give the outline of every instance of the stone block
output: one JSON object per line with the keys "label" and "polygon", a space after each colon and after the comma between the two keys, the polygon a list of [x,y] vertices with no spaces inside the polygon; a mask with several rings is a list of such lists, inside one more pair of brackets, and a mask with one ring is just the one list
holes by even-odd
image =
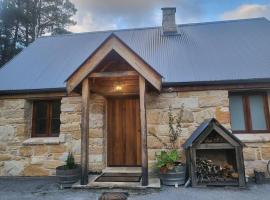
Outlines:
{"label": "stone block", "polygon": [[11,155],[7,154],[0,154],[0,161],[7,161],[11,159],[13,157]]}
{"label": "stone block", "polygon": [[147,136],[147,141],[148,149],[160,149],[164,148],[163,142],[164,143],[168,144],[169,142],[169,137],[164,136],[160,137],[159,137],[162,141],[162,142],[157,139],[156,137],[152,136]]}
{"label": "stone block", "polygon": [[18,137],[22,136],[26,136],[27,135],[26,131],[26,127],[23,123],[23,125],[16,125],[16,136]]}
{"label": "stone block", "polygon": [[92,138],[103,138],[103,129],[101,128],[94,129],[90,128],[89,131],[89,137]]}
{"label": "stone block", "polygon": [[190,123],[194,122],[194,118],[193,113],[189,110],[185,110],[184,108],[182,115],[182,121],[180,122],[186,123]]}
{"label": "stone block", "polygon": [[89,141],[89,145],[92,146],[103,146],[103,138],[90,138]]}
{"label": "stone block", "polygon": [[77,122],[80,123],[81,119],[81,114],[77,113],[68,114],[66,113],[62,113],[60,116],[61,123],[65,124]]}
{"label": "stone block", "polygon": [[216,109],[215,116],[216,114],[216,118],[220,123],[224,124],[227,123],[230,123],[230,114],[228,108],[221,107],[217,107]]}
{"label": "stone block", "polygon": [[49,153],[48,146],[46,145],[37,145],[33,147],[35,157],[36,156],[47,155]]}
{"label": "stone block", "polygon": [[17,176],[22,175],[22,174],[25,164],[23,161],[17,161],[13,160],[11,161],[6,161],[4,164],[4,174],[8,176]]}
{"label": "stone block", "polygon": [[3,143],[0,143],[0,151],[5,151],[7,148],[6,149],[7,145]]}
{"label": "stone block", "polygon": [[200,97],[199,100],[199,106],[202,108],[208,107],[212,107],[223,106],[224,104],[224,98],[223,98],[219,96],[202,96],[204,97]]}
{"label": "stone block", "polygon": [[168,112],[160,110],[147,110],[147,123],[150,124],[168,124]]}
{"label": "stone block", "polygon": [[0,141],[3,142],[11,140],[13,140],[15,136],[15,130],[13,126],[12,126],[6,125],[8,126],[0,126]]}
{"label": "stone block", "polygon": [[50,173],[48,172],[50,171],[41,166],[35,165],[30,165],[28,166],[24,169],[23,174],[25,176],[49,176]]}
{"label": "stone block", "polygon": [[44,163],[44,167],[48,169],[56,169],[56,167],[63,165],[64,165],[64,162],[57,160],[48,160]]}
{"label": "stone block", "polygon": [[89,146],[89,155],[93,155],[100,154],[102,155],[103,154],[103,150],[104,150],[103,146]]}
{"label": "stone block", "polygon": [[25,157],[29,157],[33,154],[32,149],[31,147],[25,146],[24,147],[20,147],[19,150],[19,155]]}
{"label": "stone block", "polygon": [[148,132],[151,133],[152,133],[159,136],[168,136],[169,134],[169,126],[167,125],[148,125]]}
{"label": "stone block", "polygon": [[62,145],[51,145],[50,148],[50,153],[64,153],[66,151],[66,147],[65,146],[61,144]]}
{"label": "stone block", "polygon": [[76,123],[61,124],[60,128],[60,132],[69,132],[80,131],[80,123],[74,122]]}
{"label": "stone block", "polygon": [[244,160],[249,161],[253,161],[257,159],[256,152],[256,148],[244,148],[243,151],[244,156]]}
{"label": "stone block", "polygon": [[89,127],[93,129],[100,128],[104,127],[103,126],[104,115],[102,114],[94,114],[90,113],[89,120]]}
{"label": "stone block", "polygon": [[21,99],[17,99],[15,100],[5,100],[4,103],[4,108],[7,109],[17,110],[18,109],[23,109],[25,104],[25,100]]}
{"label": "stone block", "polygon": [[71,135],[73,139],[77,140],[81,139],[81,131],[79,130],[72,132]]}
{"label": "stone block", "polygon": [[201,124],[204,120],[215,117],[215,107],[214,109],[212,108],[207,108],[209,109],[205,109],[201,111],[193,113],[193,114],[195,118],[195,122],[199,124]]}
{"label": "stone block", "polygon": [[45,163],[47,159],[47,156],[32,156],[31,159],[30,163],[34,165],[40,165]]}
{"label": "stone block", "polygon": [[97,114],[103,114],[104,112],[104,104],[100,103],[92,103],[94,104],[90,104],[90,113]]}
{"label": "stone block", "polygon": [[262,158],[264,160],[270,160],[270,147],[263,147],[261,148]]}
{"label": "stone block", "polygon": [[101,155],[89,155],[89,163],[96,163],[104,161],[103,160],[103,156]]}

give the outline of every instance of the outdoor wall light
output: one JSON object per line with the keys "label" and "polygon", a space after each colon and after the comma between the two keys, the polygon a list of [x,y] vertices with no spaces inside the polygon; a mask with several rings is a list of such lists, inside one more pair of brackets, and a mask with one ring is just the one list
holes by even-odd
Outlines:
{"label": "outdoor wall light", "polygon": [[116,91],[122,91],[122,89],[123,89],[121,85],[116,85],[115,88]]}

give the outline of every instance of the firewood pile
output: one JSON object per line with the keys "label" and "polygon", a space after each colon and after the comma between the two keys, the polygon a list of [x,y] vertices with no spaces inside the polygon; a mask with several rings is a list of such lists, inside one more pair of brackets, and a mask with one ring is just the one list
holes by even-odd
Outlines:
{"label": "firewood pile", "polygon": [[234,169],[232,165],[226,164],[223,165],[223,166],[215,164],[212,160],[206,160],[198,159],[196,160],[197,170],[197,175],[198,183],[205,183],[224,182],[233,181],[236,179],[238,179],[239,175]]}

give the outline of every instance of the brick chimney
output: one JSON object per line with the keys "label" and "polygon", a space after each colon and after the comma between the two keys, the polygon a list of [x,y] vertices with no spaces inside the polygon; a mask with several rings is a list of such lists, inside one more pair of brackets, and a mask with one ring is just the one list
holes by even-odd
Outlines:
{"label": "brick chimney", "polygon": [[164,35],[172,35],[177,34],[177,30],[176,26],[175,19],[176,8],[174,7],[164,7],[166,8],[162,8],[163,16],[162,22],[163,32]]}

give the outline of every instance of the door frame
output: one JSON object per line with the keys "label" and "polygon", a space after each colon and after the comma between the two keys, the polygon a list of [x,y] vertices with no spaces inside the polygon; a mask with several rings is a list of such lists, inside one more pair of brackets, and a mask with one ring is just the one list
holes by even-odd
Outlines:
{"label": "door frame", "polygon": [[[136,100],[140,101],[140,96],[137,94],[133,94],[135,95],[126,95],[110,96],[106,96],[105,99],[106,99],[105,104],[105,122],[104,126],[105,130],[104,141],[105,162],[105,166],[108,167],[142,167],[142,156],[141,159],[141,164],[139,165],[129,166],[117,165],[113,166],[109,166],[108,157],[108,103],[109,99],[113,99],[114,98],[118,99],[133,98],[138,99]],[[142,141],[141,134],[141,130],[140,132],[140,145]],[[139,119],[141,120],[140,114],[139,115]],[[139,147],[140,148],[139,150],[141,151],[141,148]],[[140,129],[142,128],[140,127],[139,127]],[[140,112],[140,110],[138,111]]]}

